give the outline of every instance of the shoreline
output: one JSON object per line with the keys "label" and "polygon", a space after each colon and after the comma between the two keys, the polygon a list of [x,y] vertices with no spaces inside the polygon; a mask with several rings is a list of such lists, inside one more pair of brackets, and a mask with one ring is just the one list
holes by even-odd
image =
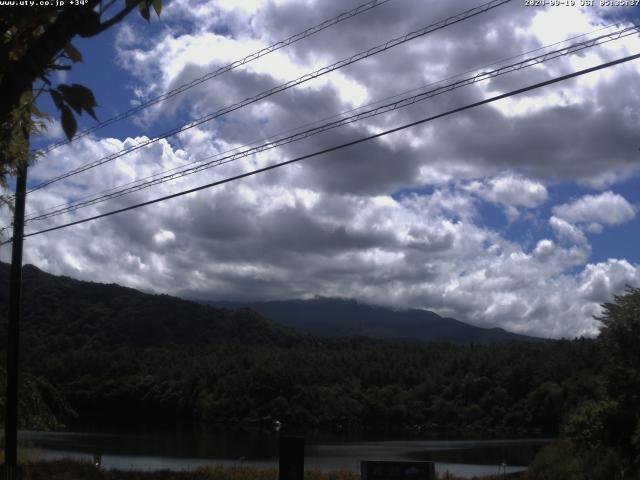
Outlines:
{"label": "shoreline", "polygon": [[[256,435],[232,434],[223,431],[212,435],[185,431],[179,432],[139,431],[135,434],[120,432],[94,432],[90,433],[70,432],[31,432],[21,433],[21,443],[25,458],[34,461],[68,458],[82,462],[90,462],[95,454],[101,454],[103,468],[152,471],[161,469],[174,471],[193,470],[200,466],[219,464],[227,468],[242,466],[253,468],[278,468],[278,432],[260,432]],[[525,471],[536,451],[553,439],[514,439],[456,440],[448,439],[436,440],[412,438],[393,439],[383,436],[376,439],[340,439],[334,438],[306,436],[305,444],[305,468],[325,473],[334,470],[347,470],[359,474],[360,460],[433,461],[440,472],[447,470],[463,478],[486,476],[505,471],[499,467],[506,461],[506,473]]]}
{"label": "shoreline", "polygon": [[[112,469],[97,467],[90,461],[80,461],[66,458],[57,460],[44,460],[21,463],[18,468],[20,477],[26,480],[42,480],[72,478],[76,480],[207,480],[278,480],[278,468],[261,468],[250,466],[203,465],[193,469],[179,471],[163,469],[154,470],[120,469]],[[324,472],[316,469],[305,469],[304,480],[360,480],[360,473],[349,470],[336,469]],[[455,475],[446,471],[436,473],[437,480],[464,480],[475,479],[479,480],[520,479],[526,478],[523,472],[469,477]]]}
{"label": "shoreline", "polygon": [[[131,455],[100,454],[101,471],[122,471],[152,474],[159,471],[170,472],[175,474],[213,468],[234,471],[238,469],[249,471],[277,471],[278,459],[263,460],[231,459],[175,458],[148,456],[139,456],[133,459]],[[503,471],[499,465],[453,463],[435,460],[436,470],[441,476],[448,472],[455,479],[490,478],[499,471],[502,472],[500,478],[505,474],[510,475],[521,474],[527,470],[527,466],[506,465]],[[69,462],[75,464],[93,466],[94,455],[89,453],[59,451],[55,452],[35,448],[22,450],[25,463],[38,464]],[[329,480],[342,480],[333,474],[339,472],[360,477],[360,460],[340,458],[335,458],[331,465],[306,457],[305,462],[305,471],[314,472],[314,475],[329,476]],[[371,456],[362,460],[385,459]],[[253,480],[253,476],[243,480]]]}

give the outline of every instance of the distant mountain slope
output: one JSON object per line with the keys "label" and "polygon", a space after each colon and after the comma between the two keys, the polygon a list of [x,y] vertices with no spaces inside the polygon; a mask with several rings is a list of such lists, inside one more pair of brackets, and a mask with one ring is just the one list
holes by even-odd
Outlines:
{"label": "distant mountain slope", "polygon": [[457,344],[489,344],[520,340],[540,340],[533,337],[515,334],[499,328],[486,329],[470,325],[451,318],[444,318],[430,311],[413,309],[407,310],[396,310],[389,308],[364,304],[351,300],[328,298],[314,298],[316,299],[244,303],[240,302],[209,302],[209,304],[226,308],[249,308],[274,321],[301,331],[320,336],[335,337],[361,336],[380,339],[408,340],[422,342],[449,342]]}
{"label": "distant mountain slope", "polygon": [[[270,322],[253,311],[245,309],[234,311],[216,308],[165,295],[152,295],[114,284],[104,284],[82,281],[46,273],[29,264],[23,268],[23,320],[21,326],[21,342],[28,351],[46,351],[95,350],[110,349],[121,346],[201,345],[224,340],[233,340],[253,344],[281,345],[288,344],[300,337],[289,329]],[[9,265],[0,262],[0,335],[6,339],[6,318],[8,310],[8,289]]]}
{"label": "distant mountain slope", "polygon": [[[363,304],[350,300],[324,298],[256,303],[221,302],[208,305],[165,295],[152,295],[114,284],[101,284],[48,274],[28,264],[23,270],[23,320],[21,326],[21,343],[27,351],[39,351],[108,350],[123,346],[143,347],[173,345],[195,346],[230,340],[251,344],[274,345],[289,345],[303,341],[304,336],[295,331],[328,337],[367,337],[375,339],[408,340],[423,342],[443,341],[459,344],[488,344],[533,338],[507,332],[501,329],[485,329],[473,326],[423,310],[397,310]],[[8,289],[9,266],[0,262],[0,343],[6,336],[6,318],[8,307]]]}

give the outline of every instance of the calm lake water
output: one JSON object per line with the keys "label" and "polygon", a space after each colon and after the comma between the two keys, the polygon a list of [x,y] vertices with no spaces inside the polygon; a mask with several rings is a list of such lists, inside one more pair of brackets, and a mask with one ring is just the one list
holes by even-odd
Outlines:
{"label": "calm lake water", "polygon": [[[241,430],[213,431],[183,426],[169,429],[153,430],[138,428],[132,431],[66,432],[42,432],[26,431],[20,432],[20,440],[30,454],[40,459],[70,458],[92,460],[94,454],[101,454],[104,468],[153,470],[157,469],[190,470],[206,464],[241,465],[268,467],[277,467],[278,451],[278,433]],[[504,469],[501,464],[506,463],[506,472],[521,471],[531,461],[537,451],[549,441],[544,439],[440,440],[421,438],[417,436],[316,434],[305,435],[305,468],[322,470],[347,469],[359,471],[359,460],[427,460],[436,462],[436,470],[440,472],[449,471],[458,475],[467,476],[502,473]]]}

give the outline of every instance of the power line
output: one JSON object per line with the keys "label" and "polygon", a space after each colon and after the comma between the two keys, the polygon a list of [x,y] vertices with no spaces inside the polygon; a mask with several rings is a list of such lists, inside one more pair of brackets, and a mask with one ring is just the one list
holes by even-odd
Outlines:
{"label": "power line", "polygon": [[368,118],[397,110],[451,91],[460,88],[546,62],[559,57],[571,54],[629,36],[637,32],[638,26],[633,26],[594,38],[501,67],[492,71],[483,71],[477,74],[450,84],[426,91],[368,110],[330,122],[232,154],[227,155],[205,163],[201,163],[208,158],[220,157],[225,154],[217,154],[202,158],[192,163],[191,167],[177,167],[168,171],[151,176],[156,178],[139,180],[86,197],[75,202],[56,206],[44,211],[33,214],[26,219],[30,221],[47,219],[116,198],[227,163],[307,138],[314,135]]}
{"label": "power line", "polygon": [[[418,92],[428,87],[433,86],[494,66],[534,53],[590,35],[617,27],[617,24],[611,24],[606,26],[547,45],[540,47],[478,67],[457,74],[425,85],[366,104],[340,113],[274,134],[268,137],[254,140],[243,145],[228,149],[216,155],[221,156],[247,147],[271,140],[279,136],[336,119],[344,118],[347,114],[380,104],[386,101],[399,98],[408,94]],[[162,175],[179,170],[185,165],[166,170],[95,193],[77,198],[76,203],[82,201],[95,198],[122,188],[150,180]],[[71,202],[65,202],[30,214],[30,219],[60,208],[69,206]],[[209,156],[198,160],[190,161],[188,165],[197,164],[213,156]],[[10,227],[1,227],[0,232],[5,230]],[[602,37],[595,37],[594,41]]]}
{"label": "power line", "polygon": [[492,0],[486,3],[445,19],[441,21],[410,33],[393,39],[330,65],[309,73],[239,102],[197,119],[189,123],[181,125],[152,139],[147,140],[78,168],[69,171],[51,179],[44,181],[30,189],[27,194],[40,189],[51,184],[96,167],[113,160],[163,139],[173,136],[265,98],[326,74],[404,43],[480,14],[512,1],[513,0]]}
{"label": "power line", "polygon": [[[618,24],[610,24],[600,28],[540,47],[459,73],[404,92],[386,97],[376,101],[318,120],[276,133],[266,138],[258,139],[243,145],[231,148],[216,155],[220,156],[273,139],[286,134],[336,119],[344,118],[345,115],[377,105],[387,101],[399,98],[405,95],[421,91],[425,88],[445,83],[468,74],[477,72],[516,59],[585,37],[607,30],[618,27]],[[95,193],[79,197],[73,205],[67,202],[50,207],[31,213],[28,220],[35,220],[40,218],[34,218],[61,208],[76,205],[82,201],[95,198],[135,184],[139,184],[165,174],[177,171],[186,166],[185,165],[166,170]],[[213,156],[209,156],[188,163],[187,165],[197,164]],[[11,228],[12,224],[0,228],[0,235],[6,230]],[[590,40],[598,40],[601,36]],[[78,210],[74,208],[71,212]],[[614,35],[621,32],[615,32]]]}
{"label": "power line", "polygon": [[[236,68],[249,63],[275,51],[290,45],[339,23],[382,5],[392,0],[374,0],[360,5],[353,9],[342,13],[305,30],[253,53],[241,59],[232,62],[193,80],[161,94],[143,103],[99,123],[76,134],[74,139],[81,138],[102,128],[130,117],[149,107],[173,97],[185,91],[223,74]],[[42,153],[46,154],[59,147],[71,143],[68,139],[49,145]]]}
{"label": "power line", "polygon": [[[440,118],[457,113],[546,86],[616,65],[640,58],[640,54],[635,54],[609,62],[534,84],[480,101],[457,108],[375,134],[309,154],[275,164],[204,185],[169,195],[90,217],[34,232],[25,234],[25,238],[65,228],[121,213],[164,201],[248,177],[307,159],[355,145]],[[7,240],[0,245],[5,245],[13,240]]]}

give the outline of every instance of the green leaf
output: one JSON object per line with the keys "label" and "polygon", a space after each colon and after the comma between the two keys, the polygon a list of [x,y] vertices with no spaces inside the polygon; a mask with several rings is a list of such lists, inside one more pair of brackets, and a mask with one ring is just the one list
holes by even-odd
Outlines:
{"label": "green leaf", "polygon": [[72,112],[67,105],[63,105],[61,112],[61,121],[62,127],[68,139],[71,140],[75,134],[77,130],[77,123],[75,118]]}
{"label": "green leaf", "polygon": [[31,114],[39,118],[46,118],[49,116],[48,115],[40,111],[35,104],[36,103],[33,103],[29,106]]}
{"label": "green leaf", "polygon": [[162,9],[162,0],[153,0],[153,2],[152,4],[155,11],[158,16],[160,16]]}
{"label": "green leaf", "polygon": [[88,112],[93,118],[97,120],[93,107],[98,106],[92,91],[83,85],[75,84],[70,85],[62,84],[58,86],[58,90],[63,94],[65,102],[79,114],[80,114],[84,111]]}
{"label": "green leaf", "polygon": [[56,107],[60,110],[63,108],[64,104],[63,96],[56,90],[49,90],[49,92]]}
{"label": "green leaf", "polygon": [[81,53],[69,42],[64,48],[65,52],[68,56],[74,63],[83,62],[83,59]]}
{"label": "green leaf", "polygon": [[141,15],[145,20],[150,21],[150,17],[149,6],[146,1],[147,0],[144,0],[139,3],[139,10]]}

